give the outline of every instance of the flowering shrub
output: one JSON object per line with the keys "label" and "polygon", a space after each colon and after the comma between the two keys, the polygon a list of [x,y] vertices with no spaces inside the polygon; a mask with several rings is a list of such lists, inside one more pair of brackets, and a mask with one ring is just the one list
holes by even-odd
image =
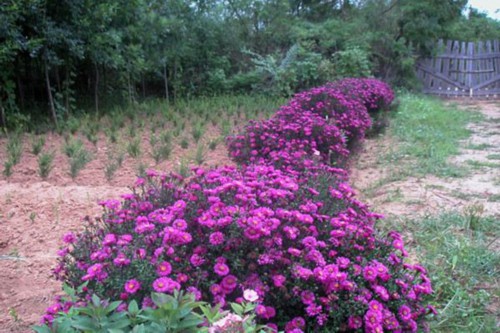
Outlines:
{"label": "flowering shrub", "polygon": [[[181,288],[193,293],[200,299],[220,304],[241,299],[243,289],[254,289],[261,301],[255,310],[262,323],[276,323],[290,331],[295,328],[336,327],[412,328],[426,311],[420,304],[421,297],[431,292],[429,281],[421,268],[402,264],[404,252],[400,236],[393,232],[388,239],[377,237],[373,227],[378,215],[370,212],[363,204],[356,200],[350,187],[330,173],[320,171],[295,178],[271,166],[251,165],[241,171],[231,166],[209,171],[198,169],[191,180],[182,183],[176,176],[155,176],[139,181],[137,193],[124,197],[123,202],[111,200],[101,203],[106,211],[100,224],[77,237],[65,236],[68,247],[61,252],[64,257],[56,271],[59,277],[73,286],[88,283],[81,297],[85,299],[94,294],[104,298],[139,301],[145,306],[152,306],[149,296],[152,291],[170,293]],[[400,310],[409,312],[402,318]]]}
{"label": "flowering shrub", "polygon": [[270,161],[282,160],[284,155],[298,155],[299,157],[291,156],[286,163],[293,166],[297,162],[302,167],[302,158],[318,154],[322,162],[340,164],[349,153],[348,147],[363,139],[372,122],[369,113],[384,109],[392,102],[394,95],[391,89],[383,82],[373,79],[346,79],[305,91],[297,94],[270,119],[258,122],[252,121],[245,127],[242,134],[226,138],[230,156],[237,162],[245,164],[254,163],[262,159]]}
{"label": "flowering shrub", "polygon": [[371,113],[387,109],[394,99],[394,94],[391,88],[385,83],[379,80],[370,78],[356,79],[348,78],[330,83],[329,85],[338,89],[352,98],[359,100],[366,108]]}
{"label": "flowering shrub", "polygon": [[[255,312],[259,323],[287,332],[321,331],[414,332],[428,310],[422,299],[433,291],[423,266],[404,264],[406,252],[400,235],[393,231],[384,237],[376,232],[375,223],[380,217],[355,198],[353,191],[347,183],[345,171],[329,166],[330,159],[348,155],[347,140],[361,140],[370,123],[367,108],[390,100],[389,95],[375,100],[371,96],[349,99],[342,89],[327,85],[297,95],[270,120],[249,123],[244,134],[227,139],[230,153],[243,167],[224,167],[211,170],[195,169],[192,177],[186,180],[176,174],[162,175],[150,171],[146,178],[138,180],[133,194],[123,196],[122,201],[108,200],[101,203],[105,211],[104,215],[79,235],[67,234],[64,239],[67,246],[60,251],[61,261],[54,273],[72,287],[87,283],[78,295],[82,302],[89,301],[93,295],[104,298],[141,303],[144,308],[155,307],[149,296],[153,292],[171,294],[180,289],[190,292],[198,299],[223,307],[232,302],[257,301]],[[232,317],[216,325],[238,329],[244,320]],[[49,314],[69,308],[67,304],[59,303],[49,309]],[[254,289],[255,295],[242,291]]]}

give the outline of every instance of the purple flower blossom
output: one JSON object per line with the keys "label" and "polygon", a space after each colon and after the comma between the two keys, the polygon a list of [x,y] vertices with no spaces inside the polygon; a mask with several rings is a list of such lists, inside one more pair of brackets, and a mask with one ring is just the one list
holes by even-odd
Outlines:
{"label": "purple flower blossom", "polygon": [[134,279],[131,279],[126,282],[124,286],[125,291],[130,294],[135,294],[141,287],[140,282]]}

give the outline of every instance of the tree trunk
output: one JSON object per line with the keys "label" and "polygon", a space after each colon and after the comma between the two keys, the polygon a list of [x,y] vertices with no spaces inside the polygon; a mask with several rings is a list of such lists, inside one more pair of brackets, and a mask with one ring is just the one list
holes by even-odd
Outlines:
{"label": "tree trunk", "polygon": [[144,100],[146,96],[146,85],[144,75],[140,76],[142,77],[142,96]]}
{"label": "tree trunk", "polygon": [[173,94],[174,103],[176,103],[177,99],[177,66],[177,58],[174,63],[174,84],[173,89],[174,87]]}
{"label": "tree trunk", "polygon": [[65,102],[65,106],[67,115],[69,115],[70,111],[70,82],[71,78],[70,76],[71,74],[69,68],[69,60],[66,61],[65,72],[65,79],[64,88]]}
{"label": "tree trunk", "polygon": [[128,73],[128,88],[129,100],[129,104],[132,104],[132,95],[131,80],[130,73]]}
{"label": "tree trunk", "polygon": [[15,64],[16,71],[15,76],[16,74],[18,92],[20,109],[23,110],[25,109],[25,98],[24,87],[22,83],[21,72],[20,67],[21,69],[21,65],[19,60],[20,59],[16,57]]}
{"label": "tree trunk", "polygon": [[49,74],[49,70],[48,65],[46,57],[44,61],[45,73],[45,78],[49,102],[52,118],[53,121],[56,127],[58,127],[57,116],[56,112],[53,98],[51,88],[51,86]]}
{"label": "tree trunk", "polygon": [[0,129],[5,128],[7,124],[6,123],[6,117],[5,112],[1,99],[0,100]]}
{"label": "tree trunk", "polygon": [[95,86],[94,92],[95,106],[96,114],[98,117],[99,113],[99,72],[97,63],[94,63],[95,73]]}
{"label": "tree trunk", "polygon": [[164,80],[165,92],[165,97],[167,101],[168,104],[169,100],[169,97],[168,84],[167,67],[166,63],[164,64],[163,73]]}

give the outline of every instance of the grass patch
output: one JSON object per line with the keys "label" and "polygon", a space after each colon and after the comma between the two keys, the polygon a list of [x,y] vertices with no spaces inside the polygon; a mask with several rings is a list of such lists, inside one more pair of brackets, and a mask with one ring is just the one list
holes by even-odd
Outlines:
{"label": "grass patch", "polygon": [[500,202],[500,194],[493,194],[488,197],[488,202]]}
{"label": "grass patch", "polygon": [[389,219],[384,222],[391,229],[398,229],[405,234],[411,233],[412,242],[408,245],[409,249],[428,270],[433,285],[434,293],[431,302],[440,313],[431,323],[431,330],[438,332],[497,332],[495,313],[491,309],[496,306],[492,302],[497,301],[500,290],[500,252],[493,250],[493,245],[500,235],[500,226],[494,218],[482,216],[482,209],[471,205],[463,213],[449,212],[437,217],[426,217],[414,220],[410,219]]}
{"label": "grass patch", "polygon": [[487,159],[494,160],[500,160],[500,154],[491,154],[487,156]]}
{"label": "grass patch", "polygon": [[392,134],[396,137],[399,144],[389,156],[390,161],[398,164],[402,163],[411,169],[413,174],[420,175],[433,174],[437,176],[454,177],[465,176],[466,170],[448,163],[448,158],[459,153],[459,141],[469,138],[471,132],[465,127],[469,122],[478,121],[482,119],[479,113],[468,110],[464,110],[451,106],[447,106],[435,98],[406,94],[400,97],[401,102],[398,111],[394,113],[390,129]]}
{"label": "grass patch", "polygon": [[469,144],[465,146],[466,149],[479,150],[485,150],[491,148],[495,147],[494,146],[490,144],[484,143],[480,144]]}
{"label": "grass patch", "polygon": [[500,164],[487,161],[469,160],[467,160],[466,163],[475,169],[479,169],[484,167],[491,168],[500,168]]}

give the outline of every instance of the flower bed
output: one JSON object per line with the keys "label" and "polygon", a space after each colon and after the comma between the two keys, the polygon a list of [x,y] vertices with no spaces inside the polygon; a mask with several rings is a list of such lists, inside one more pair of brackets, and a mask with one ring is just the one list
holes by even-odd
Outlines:
{"label": "flower bed", "polygon": [[[211,170],[195,169],[192,177],[186,180],[177,175],[159,175],[151,171],[147,178],[138,180],[133,194],[124,196],[121,201],[109,200],[101,203],[105,211],[101,220],[89,225],[83,233],[65,236],[66,247],[59,252],[62,258],[56,272],[58,278],[75,288],[86,282],[78,296],[81,301],[89,301],[92,295],[123,302],[122,307],[134,300],[146,307],[153,306],[150,296],[152,292],[170,293],[181,288],[192,293],[199,299],[224,306],[229,302],[243,301],[243,290],[255,290],[259,304],[254,308],[259,322],[289,332],[322,330],[327,332],[363,330],[367,332],[398,331],[415,331],[428,310],[422,298],[433,291],[423,267],[403,263],[406,252],[400,235],[394,232],[384,236],[376,232],[375,223],[380,217],[356,199],[346,180],[346,171],[328,166],[329,158],[348,155],[346,140],[360,140],[369,126],[367,104],[389,102],[388,96],[379,97],[377,89],[359,99],[351,100],[332,84],[299,94],[269,120],[249,124],[242,135],[227,139],[230,153],[242,168],[226,167]],[[49,323],[57,311],[70,309],[72,303],[58,303],[50,309],[44,319]],[[338,85],[355,84],[347,81]]]}

